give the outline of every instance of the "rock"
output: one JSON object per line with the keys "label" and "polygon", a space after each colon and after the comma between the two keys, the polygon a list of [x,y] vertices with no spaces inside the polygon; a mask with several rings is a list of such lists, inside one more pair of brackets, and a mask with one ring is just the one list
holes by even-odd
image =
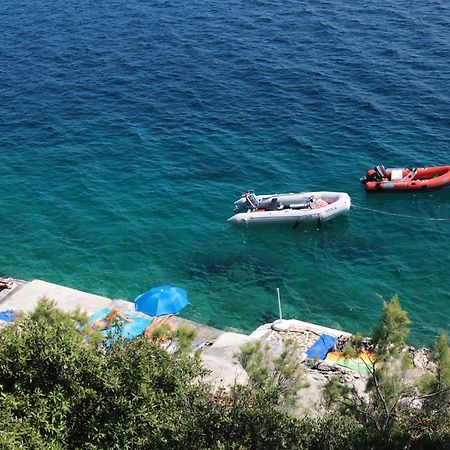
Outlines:
{"label": "rock", "polygon": [[341,379],[347,383],[351,383],[352,379],[352,377],[347,374],[341,374]]}
{"label": "rock", "polygon": [[335,372],[339,370],[335,365],[332,365],[322,361],[315,365],[314,368],[315,369],[321,372]]}
{"label": "rock", "polygon": [[412,358],[414,367],[423,370],[428,370],[434,373],[436,372],[436,364],[432,360],[432,356],[430,350],[426,348],[421,348],[414,351],[413,349]]}
{"label": "rock", "polygon": [[310,375],[310,376],[313,380],[321,382],[325,380],[325,378],[323,374],[315,372],[312,372]]}

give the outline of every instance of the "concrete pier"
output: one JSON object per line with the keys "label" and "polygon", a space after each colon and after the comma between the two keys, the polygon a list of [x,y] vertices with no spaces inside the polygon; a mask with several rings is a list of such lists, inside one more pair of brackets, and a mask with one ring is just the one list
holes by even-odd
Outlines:
{"label": "concrete pier", "polygon": [[[192,350],[201,349],[201,355],[203,366],[211,371],[206,380],[219,387],[232,385],[234,382],[245,383],[247,379],[247,374],[238,361],[237,355],[240,351],[241,346],[249,342],[261,341],[266,342],[276,353],[285,338],[289,337],[298,341],[302,349],[302,360],[306,357],[306,349],[323,333],[338,337],[343,335],[349,337],[349,333],[297,320],[286,320],[287,330],[283,332],[276,331],[270,323],[262,325],[249,335],[221,330],[182,318],[178,316],[174,316],[169,320],[177,326],[184,325],[192,327],[196,330],[196,338]],[[118,308],[137,315],[146,315],[136,311],[133,302],[122,300],[115,300],[40,280],[27,281],[13,280],[12,286],[0,292],[0,311],[9,310],[27,312],[32,311],[36,306],[39,300],[44,297],[55,302],[57,307],[66,312],[82,310],[91,315],[104,308]]]}
{"label": "concrete pier", "polygon": [[[122,300],[115,300],[78,290],[36,279],[29,282],[14,279],[12,288],[0,292],[0,310],[10,310],[26,312],[30,312],[36,307],[39,300],[44,297],[55,302],[56,306],[63,311],[70,312],[81,310],[91,315],[104,308],[119,308],[126,311],[136,313],[133,302]],[[197,340],[208,342],[216,339],[224,331],[175,316],[170,320],[176,325],[183,324],[195,328],[197,332]]]}
{"label": "concrete pier", "polygon": [[27,282],[12,289],[4,298],[0,298],[0,308],[3,310],[15,310],[27,312],[32,311],[36,306],[39,300],[44,297],[54,301],[58,308],[66,312],[74,311],[78,309],[83,310],[90,315],[103,308],[111,306],[112,300],[107,298],[51,283],[39,280],[35,280]]}

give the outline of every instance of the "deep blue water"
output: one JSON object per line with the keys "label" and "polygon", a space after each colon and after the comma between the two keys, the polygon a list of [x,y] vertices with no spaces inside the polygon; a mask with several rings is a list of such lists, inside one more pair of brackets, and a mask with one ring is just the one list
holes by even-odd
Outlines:
{"label": "deep blue water", "polygon": [[[444,1],[370,0],[354,3],[343,1],[235,1],[3,0],[0,5],[0,66],[1,236],[0,273],[20,278],[38,278],[115,298],[133,299],[141,292],[161,283],[187,288],[192,304],[182,315],[210,325],[249,331],[277,317],[276,288],[280,287],[284,316],[367,333],[380,317],[381,299],[396,293],[412,319],[412,343],[430,343],[439,331],[449,331],[449,222],[429,219],[450,217],[450,191],[421,195],[366,196],[358,179],[378,162],[388,166],[422,166],[450,164],[450,4]],[[314,227],[234,228],[227,223],[235,199],[249,187],[260,193],[291,191],[336,190],[349,192],[355,206],[415,217],[411,219],[356,208],[318,230]]]}

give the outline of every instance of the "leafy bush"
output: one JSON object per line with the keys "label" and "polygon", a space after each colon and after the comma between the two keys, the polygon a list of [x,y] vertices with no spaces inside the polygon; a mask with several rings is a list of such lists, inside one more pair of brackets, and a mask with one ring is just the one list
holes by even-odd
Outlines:
{"label": "leafy bush", "polygon": [[[1,435],[5,447],[18,448],[40,447],[42,441],[48,449],[52,444],[56,448],[184,448],[191,438],[192,427],[203,417],[195,412],[197,406],[203,408],[208,396],[203,385],[193,382],[204,373],[197,359],[173,356],[142,338],[129,343],[117,342],[109,352],[100,351],[96,341],[75,330],[80,316],[62,313],[44,299],[31,315],[23,317],[18,326],[8,328],[0,333],[0,379]],[[20,423],[23,429],[29,428],[27,433],[14,433]]]}
{"label": "leafy bush", "polygon": [[[77,329],[87,318],[79,313],[67,314],[56,309],[54,304],[44,299],[32,313],[21,318],[17,325],[0,330],[0,448],[5,450],[28,449],[218,449],[379,449],[386,448],[387,437],[391,449],[445,449],[450,437],[450,416],[448,408],[444,408],[448,385],[448,337],[438,339],[438,372],[423,395],[440,393],[439,403],[426,403],[423,409],[395,409],[386,434],[379,430],[369,414],[376,411],[380,404],[355,403],[352,389],[342,390],[337,378],[330,382],[325,396],[331,412],[321,419],[299,418],[289,415],[287,405],[295,406],[295,394],[304,384],[303,374],[296,363],[296,346],[290,342],[275,359],[269,357],[267,350],[259,344],[244,348],[241,360],[249,372],[250,382],[247,386],[236,386],[230,391],[213,392],[201,379],[205,374],[196,355],[187,355],[190,330],[180,330],[180,339],[184,342],[173,355],[141,337],[127,343],[120,340],[105,352],[95,337],[82,334]],[[383,385],[369,393],[369,400],[389,390],[391,373],[388,368],[376,380]],[[396,331],[400,341],[385,333],[382,346],[393,356],[392,350],[403,338],[403,328]],[[387,365],[389,357],[381,360]]]}

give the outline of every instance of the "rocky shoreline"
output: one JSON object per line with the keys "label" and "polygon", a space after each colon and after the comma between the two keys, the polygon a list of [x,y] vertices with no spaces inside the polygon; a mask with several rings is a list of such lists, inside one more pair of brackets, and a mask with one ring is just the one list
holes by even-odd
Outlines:
{"label": "rocky shoreline", "polygon": [[[248,377],[238,359],[239,350],[245,343],[260,341],[266,343],[275,357],[279,354],[284,343],[290,339],[298,344],[298,352],[297,356],[299,367],[303,370],[305,378],[309,385],[298,394],[302,410],[314,415],[321,415],[324,411],[321,399],[321,390],[333,375],[338,375],[346,383],[356,388],[360,393],[364,392],[366,382],[370,375],[367,371],[357,371],[321,360],[307,360],[306,352],[318,339],[324,333],[336,337],[336,349],[341,351],[350,337],[350,333],[296,320],[286,320],[287,329],[280,331],[272,324],[263,324],[249,335],[219,330],[174,316],[173,320],[176,325],[187,325],[196,329],[198,337],[194,350],[201,349],[201,356],[204,366],[211,371],[206,381],[219,388],[228,388],[234,383],[247,383]],[[64,310],[90,308],[89,314],[107,303],[129,311],[134,308],[133,303],[122,300],[111,300],[61,286],[35,280],[31,282],[8,278],[0,278],[0,287],[2,280],[4,288],[0,290],[0,310],[9,309],[21,311],[26,303],[27,310],[33,309],[39,297],[46,295]],[[407,378],[414,383],[427,372],[436,373],[436,367],[430,349],[408,347],[413,367],[407,373]],[[30,299],[30,292],[26,292],[25,286],[34,293],[34,297]],[[36,286],[31,290],[33,282]],[[76,297],[78,304],[73,301]]]}
{"label": "rocky shoreline", "polygon": [[[321,391],[329,380],[337,374],[344,383],[355,388],[360,395],[364,396],[367,381],[370,377],[369,371],[357,371],[321,360],[316,361],[308,360],[306,356],[306,350],[311,347],[321,334],[315,326],[309,328],[308,324],[303,323],[299,325],[294,325],[286,331],[271,330],[267,335],[265,341],[270,344],[280,345],[289,340],[295,341],[299,345],[298,364],[305,372],[305,377],[310,385],[299,392],[300,414],[303,410],[315,416],[320,416],[326,412],[322,399]],[[413,385],[428,373],[435,374],[437,369],[432,353],[427,347],[415,348],[410,346],[404,350],[409,353],[412,366],[406,373],[405,381]],[[337,336],[336,349],[342,351],[346,343],[352,335],[344,332]],[[366,344],[370,350],[370,340],[366,338]]]}

